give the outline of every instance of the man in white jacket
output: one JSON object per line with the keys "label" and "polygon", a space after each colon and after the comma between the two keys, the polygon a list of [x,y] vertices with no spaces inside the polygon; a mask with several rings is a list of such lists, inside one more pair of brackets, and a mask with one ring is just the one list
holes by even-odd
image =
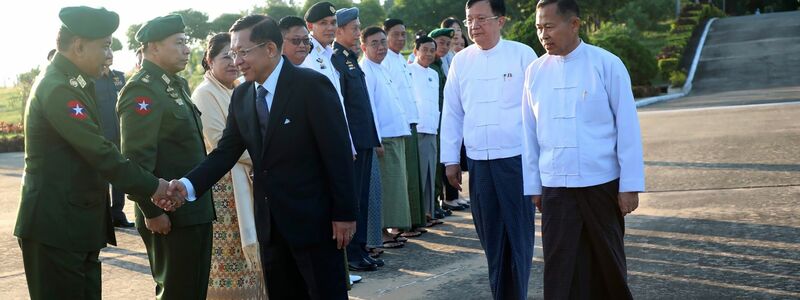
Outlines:
{"label": "man in white jacket", "polygon": [[523,197],[521,104],[524,70],[537,57],[532,49],[524,44],[501,39],[500,32],[505,22],[505,3],[501,0],[469,0],[466,5],[466,25],[475,44],[464,49],[454,57],[448,73],[445,89],[441,138],[441,160],[446,166],[446,174],[451,185],[460,189],[461,181],[461,172],[459,164],[462,139],[467,149],[471,206],[475,226],[488,260],[491,289],[495,299],[526,299],[534,242],[534,208],[530,198]]}

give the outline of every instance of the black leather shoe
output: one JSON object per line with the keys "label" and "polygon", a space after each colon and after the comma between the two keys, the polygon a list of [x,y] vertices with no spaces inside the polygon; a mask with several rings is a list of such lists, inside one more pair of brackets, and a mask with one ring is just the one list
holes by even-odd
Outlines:
{"label": "black leather shoe", "polygon": [[385,264],[384,260],[377,258],[373,258],[369,256],[368,256],[363,259],[370,263],[375,265],[378,267],[383,267]]}
{"label": "black leather shoe", "polygon": [[131,228],[135,226],[135,224],[131,222],[125,221],[115,220],[113,221],[113,225],[114,227],[127,228]]}
{"label": "black leather shoe", "polygon": [[348,262],[348,266],[350,271],[376,271],[378,266],[369,262],[365,259],[360,260],[362,261],[354,262]]}
{"label": "black leather shoe", "polygon": [[442,207],[443,209],[447,209],[453,211],[461,211],[465,209],[465,208],[460,205],[453,206],[449,205],[446,203],[442,203]]}

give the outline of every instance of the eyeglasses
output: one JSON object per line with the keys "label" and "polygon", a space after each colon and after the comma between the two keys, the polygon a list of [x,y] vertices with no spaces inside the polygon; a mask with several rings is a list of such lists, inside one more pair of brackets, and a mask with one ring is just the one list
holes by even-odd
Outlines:
{"label": "eyeglasses", "polygon": [[482,17],[473,18],[469,18],[464,22],[467,27],[470,27],[475,25],[480,26],[484,25],[484,24],[490,20],[498,19],[500,16],[485,17],[481,16]]}
{"label": "eyeglasses", "polygon": [[311,39],[306,37],[307,38],[298,38],[288,39],[284,38],[284,40],[291,42],[294,46],[298,46],[302,43],[307,46],[310,45],[311,45]]}
{"label": "eyeglasses", "polygon": [[247,55],[256,48],[262,46],[266,44],[266,41],[261,43],[253,46],[249,48],[237,51],[232,51],[232,50],[227,53],[231,58],[235,60],[238,58],[246,58]]}
{"label": "eyeglasses", "polygon": [[383,40],[375,41],[374,41],[368,44],[369,47],[373,48],[377,48],[380,46],[384,46],[384,47],[388,45],[388,43],[386,39],[381,39]]}

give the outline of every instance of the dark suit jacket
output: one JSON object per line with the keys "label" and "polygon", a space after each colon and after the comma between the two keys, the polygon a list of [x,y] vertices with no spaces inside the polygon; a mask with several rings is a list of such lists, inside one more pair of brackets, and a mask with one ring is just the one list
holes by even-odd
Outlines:
{"label": "dark suit jacket", "polygon": [[353,142],[355,148],[360,150],[369,149],[380,146],[377,130],[374,121],[372,108],[363,72],[360,67],[356,55],[339,43],[334,43],[334,53],[331,59],[332,64],[336,70],[340,73],[340,84],[348,123]]}
{"label": "dark suit jacket", "polygon": [[209,154],[208,158],[185,177],[191,181],[198,196],[208,191],[238,160],[245,149],[250,152],[253,161],[254,183],[254,204],[257,232],[260,243],[269,245],[271,230],[276,230],[294,247],[308,246],[332,240],[332,221],[356,221],[357,209],[354,187],[354,174],[348,129],[336,90],[325,76],[309,69],[295,67],[285,58],[280,72],[271,108],[266,136],[262,138],[256,111],[254,82],[245,82],[236,88],[232,96],[226,128],[215,150]]}

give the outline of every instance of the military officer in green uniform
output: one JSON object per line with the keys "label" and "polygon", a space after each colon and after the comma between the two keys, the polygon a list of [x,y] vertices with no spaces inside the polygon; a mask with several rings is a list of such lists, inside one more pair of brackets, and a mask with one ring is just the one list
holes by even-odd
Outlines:
{"label": "military officer in green uniform", "polygon": [[59,12],[62,25],[58,33],[56,54],[34,86],[25,111],[25,167],[20,206],[14,232],[21,248],[30,299],[101,299],[101,266],[98,258],[100,250],[107,245],[116,243],[110,215],[108,182],[125,192],[142,195],[139,201],[150,203],[150,196],[164,195],[168,184],[122,156],[114,144],[103,137],[103,127],[95,98],[94,78],[99,75],[107,59],[112,58],[111,35],[118,27],[119,17],[115,12],[87,7],[66,7]]}
{"label": "military officer in green uniform", "polygon": [[[205,159],[206,155],[198,109],[192,104],[187,81],[176,74],[186,68],[190,51],[183,21],[179,15],[168,15],[151,20],[144,24],[136,34],[136,40],[142,43],[144,59],[141,68],[122,89],[117,109],[120,120],[122,153],[157,176],[167,179],[179,179]],[[146,247],[153,277],[156,284],[156,299],[205,299],[208,283],[212,242],[212,223],[214,216],[211,192],[173,212],[165,212],[151,202],[145,201],[146,195],[133,193],[130,198],[136,201],[136,225]]]}

